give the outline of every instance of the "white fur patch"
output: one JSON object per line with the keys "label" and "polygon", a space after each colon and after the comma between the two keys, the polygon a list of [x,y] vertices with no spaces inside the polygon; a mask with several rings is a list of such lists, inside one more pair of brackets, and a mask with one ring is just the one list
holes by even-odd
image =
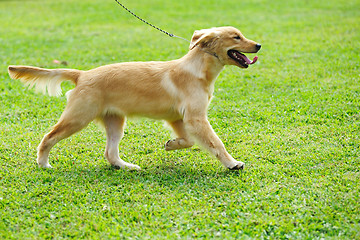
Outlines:
{"label": "white fur patch", "polygon": [[173,96],[177,96],[179,93],[178,89],[177,88],[170,77],[170,75],[167,71],[164,75],[163,80],[162,78],[161,84],[166,91],[171,95]]}
{"label": "white fur patch", "polygon": [[204,72],[203,71],[203,63],[199,59],[195,59],[190,62],[186,62],[182,64],[181,65],[181,66],[185,72],[186,71],[193,75],[197,78],[204,78],[206,77]]}
{"label": "white fur patch", "polygon": [[67,91],[65,95],[67,99],[67,101],[68,101],[71,94],[74,89],[70,89],[72,90]]}
{"label": "white fur patch", "polygon": [[40,77],[29,80],[21,81],[30,89],[34,87],[36,92],[40,92],[44,94],[47,92],[50,96],[61,96],[62,92],[61,87],[61,82],[64,80],[59,76],[55,77],[50,76],[46,77]]}

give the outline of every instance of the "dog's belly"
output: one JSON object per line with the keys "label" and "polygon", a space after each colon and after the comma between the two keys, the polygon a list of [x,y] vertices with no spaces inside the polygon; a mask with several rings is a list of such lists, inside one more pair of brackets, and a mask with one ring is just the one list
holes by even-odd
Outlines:
{"label": "dog's belly", "polygon": [[152,101],[148,99],[141,99],[137,98],[136,101],[124,101],[118,102],[118,101],[110,103],[104,108],[104,113],[108,113],[120,115],[130,117],[145,117],[155,119],[174,120],[183,119],[180,113],[177,109],[176,105],[170,102],[162,102]]}
{"label": "dog's belly", "polygon": [[120,108],[112,106],[111,106],[104,109],[104,114],[114,114],[122,116],[133,117],[143,117],[160,120],[166,120],[173,121],[177,120],[182,119],[182,116],[178,112],[171,108],[167,109],[136,109]]}

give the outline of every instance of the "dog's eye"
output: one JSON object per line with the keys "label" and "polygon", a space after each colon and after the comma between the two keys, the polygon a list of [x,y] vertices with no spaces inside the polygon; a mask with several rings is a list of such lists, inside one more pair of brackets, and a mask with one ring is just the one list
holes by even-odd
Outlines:
{"label": "dog's eye", "polygon": [[235,36],[234,39],[240,40],[241,39],[240,36]]}

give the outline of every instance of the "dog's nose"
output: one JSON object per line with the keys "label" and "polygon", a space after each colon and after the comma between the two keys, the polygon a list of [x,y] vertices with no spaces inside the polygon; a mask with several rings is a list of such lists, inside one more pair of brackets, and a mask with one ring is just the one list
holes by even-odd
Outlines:
{"label": "dog's nose", "polygon": [[257,43],[256,45],[256,49],[259,50],[260,50],[261,46],[261,44]]}

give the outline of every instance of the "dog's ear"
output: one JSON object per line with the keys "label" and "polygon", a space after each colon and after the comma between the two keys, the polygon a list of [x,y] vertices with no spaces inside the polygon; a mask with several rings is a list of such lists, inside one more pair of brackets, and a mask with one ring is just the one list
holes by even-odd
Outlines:
{"label": "dog's ear", "polygon": [[216,33],[215,32],[210,30],[211,29],[206,29],[204,30],[199,30],[195,31],[192,37],[189,49],[192,50],[192,49],[200,44],[204,45],[212,40],[216,37]]}

